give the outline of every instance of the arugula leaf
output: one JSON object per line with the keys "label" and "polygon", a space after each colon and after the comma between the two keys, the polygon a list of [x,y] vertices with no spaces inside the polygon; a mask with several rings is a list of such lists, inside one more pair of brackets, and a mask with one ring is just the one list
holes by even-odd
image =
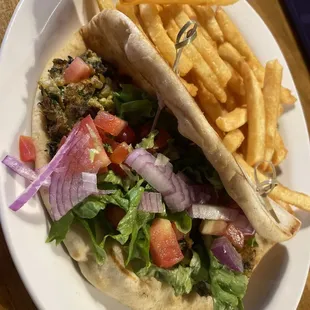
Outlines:
{"label": "arugula leaf", "polygon": [[102,265],[105,261],[106,257],[106,253],[103,247],[100,246],[97,242],[95,233],[92,230],[90,226],[90,224],[87,220],[79,218],[77,218],[78,222],[85,228],[89,235],[92,243],[93,251],[95,255],[96,259],[96,262],[100,265]]}
{"label": "arugula leaf", "polygon": [[193,252],[193,256],[188,267],[180,265],[172,269],[165,269],[152,265],[148,269],[147,267],[140,269],[137,273],[138,277],[152,276],[163,282],[166,282],[174,288],[176,296],[190,293],[192,290],[195,284],[201,281],[207,281],[208,277],[207,269],[202,269],[201,260],[199,256],[196,252]]}
{"label": "arugula leaf", "polygon": [[53,222],[50,229],[48,237],[46,241],[47,243],[51,242],[55,240],[57,245],[61,243],[65,238],[74,220],[74,216],[72,212],[70,211],[59,220]]}
{"label": "arugula leaf", "polygon": [[155,141],[155,138],[159,132],[158,130],[152,130],[147,137],[143,138],[141,142],[138,144],[137,144],[135,148],[140,148],[149,149],[153,148],[155,144],[154,139]]}
{"label": "arugula leaf", "polygon": [[219,263],[210,250],[209,254],[210,258],[210,270],[209,270],[211,282],[211,290],[214,301],[214,310],[223,310],[230,309],[232,310],[243,309],[242,301],[247,289],[248,282],[248,278],[243,274],[234,272]]}
{"label": "arugula leaf", "polygon": [[73,209],[73,213],[77,216],[84,219],[91,219],[97,216],[98,213],[106,207],[106,203],[103,203],[98,197],[92,196],[88,196],[84,201],[80,203]]}

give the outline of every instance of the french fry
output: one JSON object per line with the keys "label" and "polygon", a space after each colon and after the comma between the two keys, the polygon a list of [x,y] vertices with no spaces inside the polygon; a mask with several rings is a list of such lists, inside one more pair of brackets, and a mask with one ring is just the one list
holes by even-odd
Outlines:
{"label": "french fry", "polygon": [[252,166],[264,159],[265,147],[265,135],[266,131],[265,124],[265,113],[264,100],[262,92],[259,84],[253,72],[247,63],[244,61],[239,63],[241,75],[244,81],[246,92],[245,99],[246,99],[248,119],[248,143],[247,158],[247,162]]}
{"label": "french fry", "polygon": [[[174,63],[176,55],[175,45],[174,44],[167,34],[164,28],[156,5],[148,4],[140,4],[139,7],[140,16],[145,30],[148,34],[152,41],[159,51],[162,56],[169,64],[172,68]],[[178,68],[181,76],[185,75],[191,70],[193,65],[191,60],[182,53]]]}
{"label": "french fry", "polygon": [[118,2],[116,5],[117,10],[118,10],[124,14],[131,19],[131,20],[139,29],[143,34],[144,32],[144,31],[141,26],[138,18],[135,11],[138,9],[136,6],[133,6],[123,5]]}
{"label": "french fry", "polygon": [[237,108],[237,104],[236,99],[232,93],[231,92],[227,92],[227,101],[225,103],[226,110],[229,112],[231,112]]}
{"label": "french fry", "polygon": [[[183,53],[189,58],[193,61],[193,70],[192,68],[193,73],[199,77],[203,83],[203,84],[219,101],[224,102],[227,100],[226,92],[221,86],[215,75],[211,69],[208,65],[204,60],[195,47],[191,44],[184,48]],[[167,21],[166,28],[168,34],[171,39],[175,42],[178,33],[180,29],[173,18],[169,15],[166,6],[162,13],[164,15],[164,19]]]}
{"label": "french fry", "polygon": [[[225,63],[220,57],[217,51],[211,43],[205,39],[198,26],[197,31],[197,37],[192,43],[215,74],[217,78],[220,82],[221,86],[225,87],[230,79],[231,77],[231,72],[227,67]],[[171,6],[164,7],[174,19],[180,28],[184,26],[190,19],[187,14],[183,11],[183,7],[187,6]]]}
{"label": "french fry", "polygon": [[[278,114],[279,110],[280,102],[281,87],[282,77],[283,68],[277,60],[269,61],[266,65],[264,83],[263,93],[265,106],[266,128],[265,153],[265,161],[271,161],[274,152],[275,146],[275,136],[277,129]],[[262,168],[265,170],[268,165],[264,164]]]}
{"label": "french fry", "polygon": [[295,97],[292,95],[290,90],[286,88],[283,87],[281,93],[281,103],[284,104],[293,104],[297,101],[296,97]]}
{"label": "french fry", "polygon": [[254,54],[242,35],[238,29],[226,13],[222,8],[217,8],[215,15],[216,19],[224,35],[225,39],[233,45],[239,52],[243,56],[244,56],[249,63],[251,68],[260,84],[262,85],[263,81],[264,69],[257,58]]}
{"label": "french fry", "polygon": [[[291,190],[284,186],[279,183],[272,191],[269,195],[269,197],[276,201],[280,200],[281,201],[293,206],[295,206],[306,211],[310,211],[310,196]],[[234,156],[238,163],[249,176],[254,180],[254,170],[240,155],[235,153]],[[257,176],[260,182],[261,182],[267,179],[261,172],[257,171]]]}
{"label": "french fry", "polygon": [[231,65],[238,73],[239,68],[240,70],[239,65],[240,61],[244,60],[244,58],[230,43],[226,42],[222,44],[221,44],[218,49],[218,52],[221,58]]}
{"label": "french fry", "polygon": [[182,4],[201,5],[217,5],[224,6],[233,4],[237,2],[239,0],[120,0],[120,3],[128,5],[145,4]]}
{"label": "french fry", "polygon": [[224,37],[223,33],[218,24],[216,19],[215,18],[215,14],[213,10],[210,6],[200,5],[196,6],[192,6],[192,7],[196,13],[198,18],[198,21],[202,27],[204,27],[209,34],[212,39],[218,44],[220,44],[224,42]]}
{"label": "french fry", "polygon": [[[199,22],[198,15],[197,17],[196,13],[191,6],[187,5],[183,5],[183,9],[186,14],[187,14],[189,18],[195,20]],[[207,30],[202,27],[199,28],[199,29],[201,33],[210,43],[214,48],[217,48],[217,45],[215,41],[213,41],[213,40],[207,31]]]}
{"label": "french fry", "polygon": [[227,132],[237,129],[244,125],[247,121],[247,109],[245,108],[236,108],[236,109],[224,115],[217,118],[216,120],[216,124],[222,131]]}
{"label": "french fry", "polygon": [[282,138],[278,130],[276,130],[274,144],[274,151],[272,159],[273,164],[276,166],[280,165],[286,158],[288,152],[285,146]]}
{"label": "french fry", "polygon": [[291,206],[287,203],[280,200],[276,200],[275,202],[280,206],[287,211],[292,214],[294,214],[294,212]]}
{"label": "french fry", "polygon": [[238,95],[243,96],[245,95],[245,91],[244,84],[243,80],[239,73],[227,62],[225,62],[227,66],[230,70],[232,75],[230,80],[228,82],[228,86],[229,90]]}
{"label": "french fry", "polygon": [[182,83],[185,87],[192,97],[196,97],[198,90],[198,89],[194,84],[190,83],[188,83],[185,79],[181,78],[180,78]]}
{"label": "french fry", "polygon": [[236,129],[226,134],[223,140],[223,143],[230,152],[233,153],[237,151],[241,145],[245,138],[241,130],[240,129]]}
{"label": "french fry", "polygon": [[97,3],[100,11],[102,11],[106,9],[115,9],[115,6],[112,0],[97,0]]}

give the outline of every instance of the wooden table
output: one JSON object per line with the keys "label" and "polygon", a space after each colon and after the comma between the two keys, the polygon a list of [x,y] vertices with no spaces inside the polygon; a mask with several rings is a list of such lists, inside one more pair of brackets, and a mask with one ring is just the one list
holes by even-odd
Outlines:
{"label": "wooden table", "polygon": [[[310,130],[310,94],[309,90],[310,80],[310,76],[299,48],[288,22],[284,14],[280,4],[281,0],[247,0],[263,18],[277,40],[285,56],[293,75],[303,107],[307,121],[308,127]],[[0,231],[0,310],[16,309],[19,310],[36,309],[32,301],[23,285],[11,259],[5,243],[1,228]],[[1,43],[5,30],[18,0],[0,0],[0,43]],[[310,309],[310,275],[301,301],[298,310],[306,310]]]}

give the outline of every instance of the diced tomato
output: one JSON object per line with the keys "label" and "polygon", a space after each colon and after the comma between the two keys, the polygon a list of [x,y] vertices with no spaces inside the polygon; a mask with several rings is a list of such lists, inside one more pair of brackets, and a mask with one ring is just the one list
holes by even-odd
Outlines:
{"label": "diced tomato", "polygon": [[36,151],[34,143],[32,138],[28,136],[20,136],[19,141],[19,145],[20,159],[25,162],[30,162],[35,161],[36,157]]}
{"label": "diced tomato", "polygon": [[117,137],[116,140],[119,142],[125,142],[129,145],[130,144],[134,144],[136,141],[136,137],[135,133],[131,127],[127,125],[121,132]]}
{"label": "diced tomato", "polygon": [[105,213],[106,217],[110,223],[111,223],[114,228],[118,228],[117,227],[119,223],[126,214],[126,212],[118,206],[110,205],[110,207],[109,205],[105,211]]}
{"label": "diced tomato", "polygon": [[183,239],[184,239],[184,234],[178,230],[175,223],[173,222],[172,221],[172,226],[175,233],[178,241],[179,241]]}
{"label": "diced tomato", "polygon": [[127,157],[129,153],[129,147],[126,142],[121,142],[123,143],[118,144],[111,155],[110,154],[110,159],[112,163],[119,164],[123,163]]}
{"label": "diced tomato", "polygon": [[142,126],[141,127],[139,131],[140,140],[141,139],[142,139],[146,137],[150,133],[152,125],[152,123],[147,123]]}
{"label": "diced tomato", "polygon": [[94,122],[90,116],[87,116],[81,121],[80,126],[81,131],[86,134],[90,134],[91,138],[88,145],[89,150],[90,154],[90,162],[88,163],[81,164],[81,170],[86,169],[90,172],[92,166],[94,171],[98,171],[100,168],[107,167],[111,162],[103,147],[102,141],[100,136],[94,123]]}
{"label": "diced tomato", "polygon": [[167,146],[169,138],[170,140],[171,138],[171,137],[167,131],[163,129],[159,129],[159,133],[158,134],[155,138],[155,146],[159,149],[161,149]]}
{"label": "diced tomato", "polygon": [[244,237],[243,233],[232,224],[229,224],[227,227],[225,234],[225,235],[229,240],[236,248],[241,249],[244,247]]}
{"label": "diced tomato", "polygon": [[64,73],[64,79],[66,84],[71,83],[76,83],[81,81],[90,77],[92,70],[80,57],[76,57],[73,61],[66,69]]}
{"label": "diced tomato", "polygon": [[126,174],[122,168],[117,164],[111,163],[109,166],[110,169],[117,175],[123,178],[126,177]]}
{"label": "diced tomato", "polygon": [[153,262],[159,267],[165,268],[169,268],[180,262],[184,257],[177,240],[177,238],[170,221],[165,219],[156,218],[153,222],[150,229],[150,251],[152,258]]}
{"label": "diced tomato", "polygon": [[99,128],[108,133],[114,136],[118,136],[121,132],[126,126],[127,122],[107,112],[103,111],[99,111],[94,121],[95,125]]}
{"label": "diced tomato", "polygon": [[107,167],[103,167],[99,169],[98,174],[103,174],[108,172],[108,168]]}

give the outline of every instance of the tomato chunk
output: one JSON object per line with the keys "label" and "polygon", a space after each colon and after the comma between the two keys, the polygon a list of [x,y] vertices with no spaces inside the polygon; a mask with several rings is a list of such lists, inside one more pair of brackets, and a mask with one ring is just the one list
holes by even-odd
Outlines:
{"label": "tomato chunk", "polygon": [[19,141],[19,145],[20,159],[25,162],[30,162],[35,161],[36,157],[36,153],[35,146],[31,137],[27,136],[20,136]]}
{"label": "tomato chunk", "polygon": [[136,142],[136,137],[135,133],[131,127],[127,125],[121,132],[117,137],[116,140],[119,142],[125,142],[129,145],[130,144],[132,144]]}
{"label": "tomato chunk", "polygon": [[94,121],[95,125],[99,128],[108,133],[114,136],[118,136],[121,132],[126,126],[127,122],[109,113],[104,111],[100,111],[97,115]]}
{"label": "tomato chunk", "polygon": [[241,249],[244,247],[244,237],[243,233],[232,224],[229,224],[227,227],[225,234],[225,235],[229,240],[236,248]]}
{"label": "tomato chunk", "polygon": [[165,219],[156,218],[153,222],[150,229],[150,251],[152,258],[153,262],[159,267],[165,268],[169,268],[180,262],[184,257],[177,240],[177,238],[170,221]]}
{"label": "tomato chunk", "polygon": [[111,205],[110,206],[109,205],[105,211],[105,213],[106,217],[111,224],[116,229],[119,223],[125,215],[126,213],[124,210],[117,206]]}
{"label": "tomato chunk", "polygon": [[90,77],[92,70],[80,57],[76,57],[73,61],[66,69],[64,73],[64,79],[66,84],[71,83],[76,83],[81,81]]}
{"label": "tomato chunk", "polygon": [[88,146],[89,150],[90,158],[89,162],[81,163],[80,166],[81,171],[98,171],[100,168],[107,167],[111,162],[103,147],[102,141],[100,136],[94,123],[94,122],[90,116],[87,116],[81,121],[80,126],[81,131],[86,134],[90,134],[91,138],[89,141]]}
{"label": "tomato chunk", "polygon": [[110,169],[117,175],[123,178],[126,177],[126,174],[124,170],[117,164],[111,163],[109,166]]}
{"label": "tomato chunk", "polygon": [[175,233],[178,241],[179,241],[183,239],[184,239],[184,234],[178,230],[175,223],[173,222],[172,221],[172,226]]}
{"label": "tomato chunk", "polygon": [[127,157],[129,153],[129,147],[126,142],[121,142],[123,143],[118,144],[111,155],[110,154],[110,159],[112,163],[119,164],[123,163]]}
{"label": "tomato chunk", "polygon": [[167,146],[169,138],[170,140],[171,138],[171,137],[167,131],[163,129],[159,129],[159,133],[158,134],[155,138],[155,146],[159,149],[161,149]]}

